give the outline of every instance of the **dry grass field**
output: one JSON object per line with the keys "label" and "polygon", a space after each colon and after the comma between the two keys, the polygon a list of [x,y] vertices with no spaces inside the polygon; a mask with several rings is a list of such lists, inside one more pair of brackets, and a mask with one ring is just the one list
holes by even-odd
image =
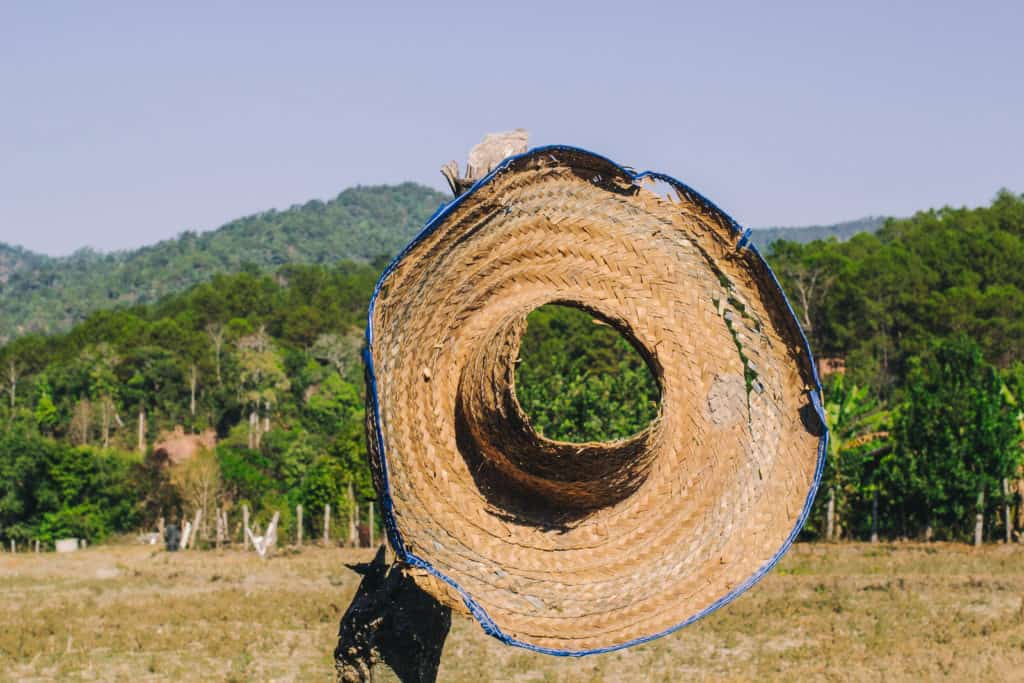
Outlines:
{"label": "dry grass field", "polygon": [[[961,545],[800,545],[757,587],[725,609],[674,635],[630,650],[579,659],[554,658],[500,645],[467,619],[456,618],[442,661],[440,681],[511,681],[852,680],[887,681],[949,679],[961,681],[1024,680],[1024,548],[991,545],[978,552]],[[360,578],[343,563],[370,559],[371,552],[309,548],[264,561],[238,551],[165,553],[141,546],[104,546],[69,555],[0,554],[0,676],[5,680],[333,680],[332,651],[339,619]]]}

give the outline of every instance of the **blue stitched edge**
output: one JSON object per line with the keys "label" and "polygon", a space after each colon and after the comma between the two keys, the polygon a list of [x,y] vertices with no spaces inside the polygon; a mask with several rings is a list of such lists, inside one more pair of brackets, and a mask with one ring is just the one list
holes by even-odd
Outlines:
{"label": "blue stitched edge", "polygon": [[[746,231],[729,215],[691,187],[665,174],[649,171],[638,173],[605,157],[580,148],[563,145],[551,145],[536,148],[506,159],[457,198],[439,208],[419,232],[387,266],[376,283],[369,303],[364,354],[373,413],[372,418],[379,456],[383,489],[381,502],[382,516],[389,542],[399,558],[410,566],[421,568],[450,586],[461,596],[465,605],[487,634],[509,645],[555,656],[578,657],[615,651],[647,642],[671,634],[728,604],[763,578],[780,560],[795,540],[810,513],[824,470],[829,434],[822,402],[820,381],[810,346],[789,301],[770,267],[754,243],[748,245],[750,230]],[[809,392],[809,398],[821,422],[823,432],[819,442],[817,464],[813,480],[799,518],[786,540],[771,559],[742,583],[707,607],[676,625],[659,632],[607,647],[579,650],[569,650],[543,647],[516,639],[504,633],[482,607],[459,584],[425,560],[407,550],[397,526],[389,484],[387,462],[381,424],[377,383],[372,354],[373,334],[373,316],[377,298],[388,277],[409,252],[436,229],[452,211],[481,187],[518,160],[555,151],[563,151],[587,155],[612,165],[634,182],[648,177],[666,182],[685,197],[714,211],[724,218],[735,235],[739,236],[737,248],[747,247],[761,263],[784,302],[791,319],[799,333],[811,368],[814,386]]]}

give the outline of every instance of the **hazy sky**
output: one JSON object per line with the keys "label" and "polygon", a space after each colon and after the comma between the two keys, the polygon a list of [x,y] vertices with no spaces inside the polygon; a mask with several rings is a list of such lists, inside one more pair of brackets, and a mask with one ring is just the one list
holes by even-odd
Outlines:
{"label": "hazy sky", "polygon": [[702,191],[741,222],[753,226],[833,222],[873,214],[905,214],[930,206],[986,204],[1001,186],[1024,192],[1024,3],[824,2],[805,3],[646,2],[384,3],[165,3],[166,9],[141,8],[147,3],[24,1],[0,3],[0,240],[57,255],[82,247],[129,248],[173,236],[184,229],[209,229],[247,213],[333,196],[347,186],[414,180],[441,188],[440,164],[464,154],[487,131],[526,127],[534,144],[563,143],[586,147],[631,166],[668,172]]}

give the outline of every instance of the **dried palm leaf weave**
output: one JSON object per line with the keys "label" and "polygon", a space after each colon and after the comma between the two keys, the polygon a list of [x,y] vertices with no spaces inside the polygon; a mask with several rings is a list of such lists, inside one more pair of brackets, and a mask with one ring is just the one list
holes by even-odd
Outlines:
{"label": "dried palm leaf weave", "polygon": [[[820,387],[808,344],[773,274],[740,227],[707,199],[666,175],[634,171],[585,150],[558,146],[539,148],[507,159],[465,193],[441,209],[382,275],[371,300],[367,333],[368,420],[371,460],[390,543],[426,591],[473,614],[488,633],[510,644],[552,654],[579,656],[637,644],[676,630],[729,602],[759,580],[789,548],[808,513],[822,471],[827,436],[820,404]],[[660,387],[660,412],[643,431],[626,440],[604,443],[564,443],[538,435],[516,399],[514,371],[527,314],[548,302],[580,307],[612,325],[641,351]]]}

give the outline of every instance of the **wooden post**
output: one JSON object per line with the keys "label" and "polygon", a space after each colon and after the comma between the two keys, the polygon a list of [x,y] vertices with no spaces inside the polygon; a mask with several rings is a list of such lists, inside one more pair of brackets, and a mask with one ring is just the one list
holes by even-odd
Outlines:
{"label": "wooden post", "polygon": [[197,508],[192,526],[192,532],[189,539],[189,546],[185,549],[193,549],[198,547],[197,541],[199,536],[200,524],[202,520],[202,508]]}
{"label": "wooden post", "polygon": [[[398,680],[427,683],[435,681],[444,643],[451,625],[451,610],[420,589],[406,567],[399,563],[392,564],[387,561],[388,545],[379,546],[373,563],[351,566],[364,575],[363,579],[340,625],[338,645],[335,651],[335,663],[340,681]],[[456,198],[509,156],[527,151],[529,134],[521,128],[510,132],[489,134],[469,152],[465,176],[459,174],[458,164],[454,160],[441,169]],[[350,540],[358,539],[357,530],[359,507],[350,486]],[[369,513],[371,535],[375,520],[372,504]]]}
{"label": "wooden post", "polygon": [[873,494],[872,511],[872,522],[871,543],[877,543],[879,539],[878,536],[878,529],[877,525],[878,521],[878,492],[876,487]]}
{"label": "wooden post", "polygon": [[974,547],[979,547],[982,545],[983,535],[984,517],[983,513],[984,505],[984,489],[978,493],[977,510],[975,521],[974,542]]}
{"label": "wooden post", "polygon": [[348,483],[348,536],[347,543],[348,547],[356,547],[358,539],[355,517],[355,512],[356,502],[352,482]]}
{"label": "wooden post", "polygon": [[215,512],[216,518],[216,523],[215,527],[216,531],[216,536],[215,545],[218,550],[220,549],[224,540],[225,527],[221,509],[217,509]]}
{"label": "wooden post", "polygon": [[329,532],[331,512],[331,508],[330,504],[326,504],[324,510],[323,533],[323,542],[325,546],[329,544]]}
{"label": "wooden post", "polygon": [[375,547],[375,531],[374,527],[375,523],[374,503],[372,501],[368,504],[369,534],[369,542],[371,548]]}
{"label": "wooden post", "polygon": [[249,545],[249,536],[248,532],[249,526],[249,509],[247,505],[242,505],[243,515],[243,549],[248,551]]}
{"label": "wooden post", "polygon": [[296,545],[301,548],[302,544],[303,528],[303,506],[299,503],[296,507]]}
{"label": "wooden post", "polygon": [[835,502],[835,490],[833,486],[829,490],[829,496],[827,512],[826,540],[830,542],[834,540],[834,524]]}
{"label": "wooden post", "polygon": [[1005,541],[1008,545],[1012,542],[1013,530],[1013,520],[1011,512],[1011,506],[1009,502],[1009,481],[1004,477],[1002,481],[1002,486],[1004,497],[1005,537]]}

